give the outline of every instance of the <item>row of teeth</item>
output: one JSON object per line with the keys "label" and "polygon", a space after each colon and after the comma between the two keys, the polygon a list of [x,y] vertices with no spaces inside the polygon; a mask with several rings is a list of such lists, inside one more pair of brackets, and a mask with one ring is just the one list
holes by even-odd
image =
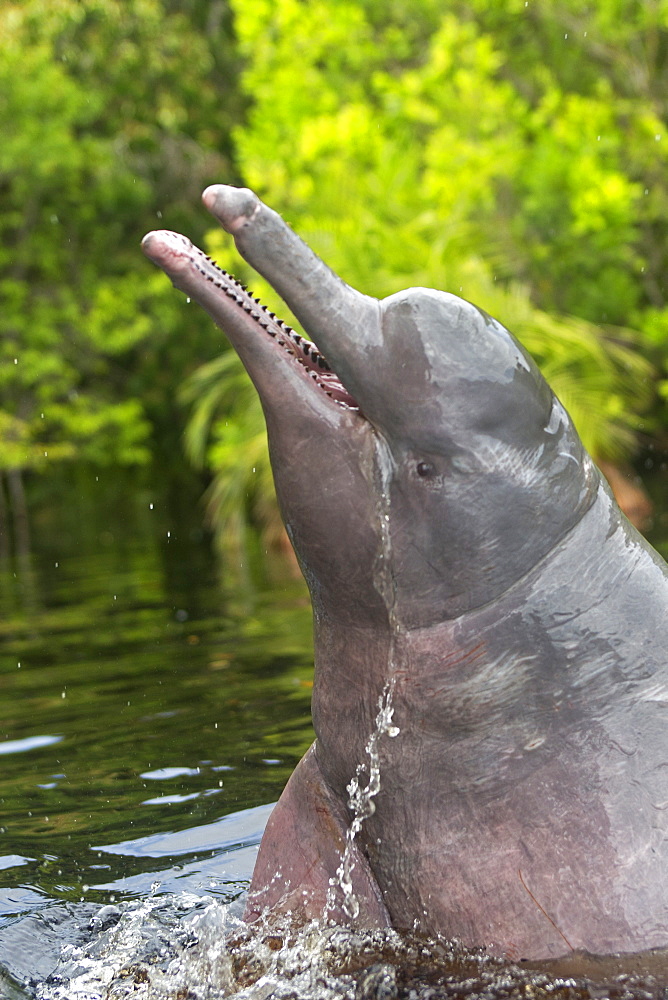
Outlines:
{"label": "row of teeth", "polygon": [[[327,376],[338,381],[330,366],[315,344],[303,337],[267,308],[260,300],[252,295],[245,286],[214,262],[209,256],[205,258],[221,275],[222,280],[218,280],[203,266],[194,259],[193,264],[201,274],[233,300],[272,337],[278,337],[277,343],[281,346],[301,364],[322,390],[336,402],[347,409],[355,409],[342,400],[336,399],[327,386]],[[287,346],[282,336],[288,338],[311,363],[317,365],[320,371],[315,370],[306,363],[303,357]]]}

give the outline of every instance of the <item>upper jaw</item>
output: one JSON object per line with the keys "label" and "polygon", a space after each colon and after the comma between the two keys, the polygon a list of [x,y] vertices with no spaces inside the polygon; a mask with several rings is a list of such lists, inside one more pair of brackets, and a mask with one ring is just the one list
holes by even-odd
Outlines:
{"label": "upper jaw", "polygon": [[204,192],[203,201],[225,230],[233,235],[237,249],[247,262],[265,278],[281,297],[327,358],[348,390],[359,399],[359,377],[368,370],[369,354],[382,349],[381,309],[379,300],[358,291],[347,284],[325,264],[309,246],[290,228],[280,215],[267,206],[251,190],[223,185],[213,185]]}

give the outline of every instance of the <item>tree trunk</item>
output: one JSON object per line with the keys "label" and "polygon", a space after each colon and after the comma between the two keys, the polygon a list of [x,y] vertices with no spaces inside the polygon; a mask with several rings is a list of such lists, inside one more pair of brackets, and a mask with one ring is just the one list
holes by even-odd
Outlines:
{"label": "tree trunk", "polygon": [[5,474],[0,472],[0,571],[5,572],[9,565],[11,551],[9,521],[9,513],[5,490]]}

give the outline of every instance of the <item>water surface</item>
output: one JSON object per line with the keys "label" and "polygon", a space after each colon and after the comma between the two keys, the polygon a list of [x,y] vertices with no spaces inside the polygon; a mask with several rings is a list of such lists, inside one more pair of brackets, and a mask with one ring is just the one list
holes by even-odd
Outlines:
{"label": "water surface", "polygon": [[161,493],[146,485],[131,492],[123,478],[80,474],[82,497],[46,490],[33,505],[31,561],[14,559],[0,576],[0,926],[53,903],[106,903],[145,895],[156,882],[206,883],[208,891],[227,897],[245,885],[254,854],[227,879],[210,876],[205,859],[225,845],[258,842],[266,813],[204,833],[221,818],[274,802],[312,737],[309,706],[312,677],[310,610],[303,584],[287,575],[279,586],[230,566],[228,587],[221,583],[197,509],[176,523]]}

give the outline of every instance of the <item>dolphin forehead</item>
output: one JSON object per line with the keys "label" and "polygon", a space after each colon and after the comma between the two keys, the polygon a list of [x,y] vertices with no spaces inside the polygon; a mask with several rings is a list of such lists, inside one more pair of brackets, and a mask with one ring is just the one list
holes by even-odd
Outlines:
{"label": "dolphin forehead", "polygon": [[548,424],[555,399],[534,362],[508,330],[482,310],[456,295],[418,286],[395,294],[381,301],[383,349],[374,351],[355,389],[362,400],[370,393],[374,403],[366,409],[379,426],[432,442],[447,448],[474,433],[490,434],[526,447],[539,438]]}
{"label": "dolphin forehead", "polygon": [[532,374],[537,371],[535,365],[518,342],[507,329],[477,306],[453,294],[429,288],[415,287],[392,295],[381,302],[383,342],[390,355],[407,348],[424,356],[432,382],[448,384],[456,379],[481,382],[491,379],[502,384],[512,384],[518,371]]}

